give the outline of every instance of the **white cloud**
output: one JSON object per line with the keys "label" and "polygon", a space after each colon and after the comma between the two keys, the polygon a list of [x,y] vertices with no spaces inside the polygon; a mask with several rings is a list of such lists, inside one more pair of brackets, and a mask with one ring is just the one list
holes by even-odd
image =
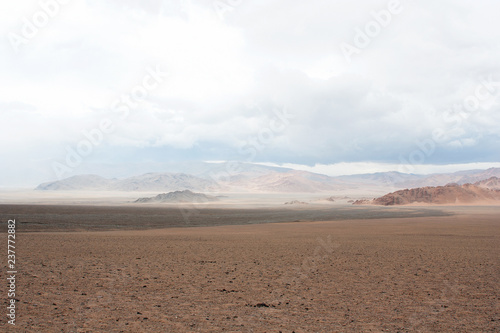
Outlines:
{"label": "white cloud", "polygon": [[[58,9],[58,13],[15,53],[7,37],[9,33],[22,34],[23,22],[42,10],[38,1],[5,2],[0,11],[0,29],[4,36],[0,54],[0,121],[0,141],[7,142],[0,149],[5,158],[24,163],[33,155],[48,162],[64,158],[64,146],[76,144],[82,137],[81,130],[90,129],[110,114],[112,102],[141,82],[148,66],[159,64],[169,73],[168,79],[131,113],[129,118],[119,123],[100,149],[112,151],[115,147],[171,148],[194,155],[200,147],[210,146],[215,159],[237,159],[239,148],[268,126],[273,116],[272,110],[286,105],[295,117],[289,126],[260,151],[256,160],[314,165],[318,163],[397,163],[418,148],[417,143],[431,138],[436,128],[443,132],[435,153],[426,157],[425,165],[498,161],[500,85],[495,83],[495,90],[475,113],[448,112],[450,108],[474,94],[482,79],[490,76],[500,82],[499,50],[500,28],[496,14],[500,9],[500,4],[493,0],[472,3],[468,1],[401,1],[403,9],[362,51],[347,62],[339,47],[341,43],[353,43],[357,28],[363,29],[374,18],[372,13],[386,10],[387,0],[339,1],[320,0],[308,1],[257,0],[240,2],[219,18],[211,1],[192,0],[102,1],[72,0]],[[369,164],[359,164],[370,170]]]}

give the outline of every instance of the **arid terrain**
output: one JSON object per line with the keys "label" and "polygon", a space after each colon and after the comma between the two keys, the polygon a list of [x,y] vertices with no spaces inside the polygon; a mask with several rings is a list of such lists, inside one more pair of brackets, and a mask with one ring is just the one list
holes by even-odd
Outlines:
{"label": "arid terrain", "polygon": [[[1,218],[15,218],[18,223],[17,251],[18,269],[18,317],[15,331],[40,332],[500,332],[500,207],[335,207],[317,211],[313,209],[199,210],[191,217],[192,224],[182,228],[182,215],[171,208],[9,205],[0,205]],[[6,316],[1,316],[0,326],[6,327]],[[172,217],[180,220],[169,224]]]}
{"label": "arid terrain", "polygon": [[0,261],[0,332],[55,333],[231,333],[500,333],[500,1],[294,0],[251,1],[233,0],[34,0],[0,2],[0,29],[3,33],[0,67]]}

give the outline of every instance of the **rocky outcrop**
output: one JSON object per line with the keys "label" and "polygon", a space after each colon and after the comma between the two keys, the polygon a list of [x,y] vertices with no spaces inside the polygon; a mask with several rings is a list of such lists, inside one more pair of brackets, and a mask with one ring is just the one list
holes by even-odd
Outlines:
{"label": "rocky outcrop", "polygon": [[449,184],[445,186],[428,187],[400,190],[375,199],[371,203],[377,205],[402,205],[415,203],[436,204],[462,204],[485,203],[489,203],[497,201],[500,203],[500,191],[484,188],[470,184],[461,185],[453,184]]}
{"label": "rocky outcrop", "polygon": [[160,194],[154,197],[144,198],[140,198],[135,201],[135,203],[201,203],[219,201],[217,197],[207,195],[200,193],[195,193],[188,190],[178,191]]}
{"label": "rocky outcrop", "polygon": [[292,200],[294,201],[286,202],[285,201],[285,205],[309,205],[307,204],[309,203],[296,200]]}
{"label": "rocky outcrop", "polygon": [[350,201],[354,204],[352,205],[361,205],[370,204],[374,201],[366,199],[358,199],[360,200],[352,201],[352,200]]}

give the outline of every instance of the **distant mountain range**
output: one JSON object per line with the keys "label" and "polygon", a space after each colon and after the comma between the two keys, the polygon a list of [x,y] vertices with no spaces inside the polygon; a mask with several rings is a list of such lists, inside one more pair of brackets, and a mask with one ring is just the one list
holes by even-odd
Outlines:
{"label": "distant mountain range", "polygon": [[[407,174],[396,172],[386,172],[333,177],[315,173],[290,169],[245,163],[232,164],[228,163],[205,163],[197,164],[190,168],[186,166],[186,170],[194,173],[151,173],[120,179],[110,179],[95,175],[79,175],[57,181],[40,184],[35,190],[51,190],[58,191],[62,190],[115,191],[154,191],[163,192],[187,190],[205,192],[225,192],[238,191],[290,193],[296,192],[311,193],[373,188],[380,190],[388,190],[432,186],[442,186],[452,182],[461,185],[468,183],[473,183],[500,176],[500,168],[492,168],[485,170],[471,170],[452,173],[424,175]],[[491,186],[499,186],[492,181]],[[482,187],[488,186],[483,183]]]}
{"label": "distant mountain range", "polygon": [[367,174],[334,177],[337,179],[363,184],[386,185],[398,188],[410,188],[430,186],[442,186],[451,183],[456,183],[460,185],[468,183],[473,183],[493,177],[500,177],[500,168],[491,168],[486,170],[469,170],[450,173],[441,173],[426,175],[407,174],[396,172],[386,172]]}
{"label": "distant mountain range", "polygon": [[58,181],[44,183],[38,186],[35,190],[70,190],[115,191],[150,191],[181,190],[213,191],[220,189],[220,185],[214,181],[209,179],[205,179],[194,176],[181,173],[149,173],[143,175],[121,179],[108,179],[95,175],[81,175],[75,176]]}

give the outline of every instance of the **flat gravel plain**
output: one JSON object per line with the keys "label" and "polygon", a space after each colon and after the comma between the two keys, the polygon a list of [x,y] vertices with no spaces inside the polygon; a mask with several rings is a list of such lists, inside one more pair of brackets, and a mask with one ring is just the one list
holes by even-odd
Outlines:
{"label": "flat gravel plain", "polygon": [[[200,211],[189,227],[154,228],[176,225],[160,219],[166,211],[146,208],[139,210],[105,207],[2,206],[2,215],[20,222],[17,235],[17,320],[15,329],[7,325],[7,316],[0,316],[0,330],[30,332],[500,332],[500,207],[421,208],[354,210],[346,218],[348,208],[339,208],[335,216],[334,211],[272,210],[253,211],[235,210]],[[312,214],[325,221],[292,222],[309,218]]]}

